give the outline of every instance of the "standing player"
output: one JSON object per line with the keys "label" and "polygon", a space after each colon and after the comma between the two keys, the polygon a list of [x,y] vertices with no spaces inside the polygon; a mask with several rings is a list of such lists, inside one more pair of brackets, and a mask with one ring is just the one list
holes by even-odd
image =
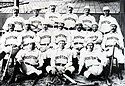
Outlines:
{"label": "standing player", "polygon": [[[99,51],[95,51],[94,48],[94,43],[88,43],[86,47],[86,51],[85,51],[80,54],[79,67],[79,75],[81,73],[82,74],[87,78],[89,79],[94,78],[97,76],[98,76],[102,73],[103,69],[103,66],[106,66],[107,62],[107,60],[105,54],[100,51],[99,53]],[[83,69],[85,71],[82,71],[83,66],[85,66],[86,69]]]}
{"label": "standing player", "polygon": [[48,73],[53,75],[57,74],[61,74],[64,73],[71,77],[71,75],[75,69],[74,68],[72,65],[72,54],[70,49],[66,49],[65,47],[66,43],[65,39],[66,40],[64,36],[64,39],[58,39],[58,44],[57,42],[58,48],[52,51],[50,56],[51,58],[51,66],[47,66],[46,70],[47,70]]}
{"label": "standing player", "polygon": [[102,15],[100,16],[99,25],[99,30],[104,34],[105,34],[109,33],[110,29],[111,31],[110,24],[116,24],[117,26],[117,31],[119,35],[122,35],[119,25],[116,19],[110,15],[110,10],[108,6],[104,6],[106,7],[103,7],[104,15]]}
{"label": "standing player", "polygon": [[77,15],[73,13],[73,6],[70,2],[68,5],[67,3],[67,13],[62,15],[61,19],[62,19],[64,23],[66,28],[68,29],[66,30],[73,30],[75,26],[76,20],[77,22],[78,16]]}
{"label": "standing player", "polygon": [[61,15],[57,12],[56,11],[57,4],[53,2],[50,2],[50,7],[49,5],[50,10],[49,8],[50,11],[46,12],[45,15],[45,19],[48,23],[49,24],[49,28],[53,31],[56,30],[56,25],[55,27],[56,23],[55,22],[59,19]]}
{"label": "standing player", "polygon": [[[113,54],[114,51],[114,56],[112,57],[117,58],[118,63],[120,70],[119,68],[119,72],[121,75],[121,70],[124,70],[122,69],[124,65],[125,58],[122,52],[122,51],[124,48],[124,44],[122,36],[118,34],[120,33],[117,32],[117,25],[115,24],[111,24],[110,26],[111,30],[110,33],[109,33],[105,35],[102,43],[102,47],[106,52],[107,57],[111,58]],[[115,47],[115,49],[113,52],[113,48]]]}
{"label": "standing player", "polygon": [[91,15],[90,14],[90,7],[89,6],[85,6],[84,9],[84,14],[80,16],[79,17],[79,21],[82,22],[83,26],[83,29],[84,27],[87,31],[87,29],[91,29],[92,24],[95,23],[96,23],[95,17]]}
{"label": "standing player", "polygon": [[11,24],[9,23],[14,22],[15,26],[15,30],[20,31],[24,30],[23,29],[24,23],[24,19],[23,18],[19,16],[19,8],[16,6],[14,6],[13,9],[13,16],[8,18],[7,19],[4,24],[3,27],[4,30],[8,29],[8,24]]}
{"label": "standing player", "polygon": [[44,18],[39,15],[39,13],[41,9],[39,8],[34,8],[33,10],[34,16],[30,17],[29,20],[31,24],[32,31],[36,32],[35,33],[39,32],[42,28],[41,29],[42,25],[42,24],[44,20]]}
{"label": "standing player", "polygon": [[[98,30],[98,24],[92,24],[92,30],[89,34],[88,32],[87,39],[87,43],[91,42],[95,44],[95,49],[102,49],[100,48],[101,46],[101,45],[103,37],[102,33]],[[100,51],[101,51],[102,50],[100,50]]]}

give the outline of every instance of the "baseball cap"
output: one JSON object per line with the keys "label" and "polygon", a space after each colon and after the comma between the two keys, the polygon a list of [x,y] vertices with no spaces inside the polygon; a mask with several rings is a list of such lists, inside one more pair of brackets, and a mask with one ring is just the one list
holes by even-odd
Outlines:
{"label": "baseball cap", "polygon": [[68,2],[67,7],[72,7],[73,8],[74,7],[73,4],[69,3]]}
{"label": "baseball cap", "polygon": [[90,9],[90,6],[85,6],[84,9]]}
{"label": "baseball cap", "polygon": [[104,6],[103,8],[103,12],[105,10],[109,10],[111,9],[107,6]]}

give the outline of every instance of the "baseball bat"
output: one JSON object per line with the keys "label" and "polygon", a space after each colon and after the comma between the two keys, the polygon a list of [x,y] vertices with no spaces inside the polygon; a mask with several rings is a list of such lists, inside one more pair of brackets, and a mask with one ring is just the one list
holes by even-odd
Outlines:
{"label": "baseball bat", "polygon": [[111,59],[110,69],[109,72],[109,76],[111,76],[112,72],[113,62],[115,49],[116,43],[113,48],[113,53]]}
{"label": "baseball bat", "polygon": [[5,69],[2,75],[1,80],[2,82],[6,74],[9,63],[12,52],[12,51],[11,49],[9,56],[7,57],[9,57],[6,64]]}
{"label": "baseball bat", "polygon": [[63,74],[64,77],[74,84],[77,84],[77,82],[65,74]]}

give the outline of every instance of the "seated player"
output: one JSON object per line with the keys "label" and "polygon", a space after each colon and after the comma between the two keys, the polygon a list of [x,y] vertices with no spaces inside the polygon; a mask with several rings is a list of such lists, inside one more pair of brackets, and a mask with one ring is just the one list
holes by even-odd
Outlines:
{"label": "seated player", "polygon": [[4,33],[1,38],[1,50],[2,48],[0,55],[1,56],[0,60],[3,59],[2,67],[1,71],[3,72],[4,69],[8,58],[7,54],[11,54],[12,61],[11,66],[12,68],[14,65],[14,60],[15,56],[19,50],[20,49],[21,41],[19,38],[19,32],[14,31],[15,26],[14,23],[12,23],[8,25],[8,30],[7,28],[8,32]]}
{"label": "seated player", "polygon": [[75,70],[73,66],[72,65],[72,54],[70,49],[66,49],[65,47],[66,43],[65,37],[63,40],[61,37],[61,41],[59,38],[58,40],[58,44],[57,42],[58,48],[52,51],[50,56],[51,58],[51,64],[49,67],[48,65],[46,69],[49,74],[53,76],[56,75],[60,74],[58,75],[65,74],[71,77],[74,70]]}
{"label": "seated player", "polygon": [[[98,78],[98,76],[102,73],[104,65],[105,67],[107,63],[106,55],[105,57],[104,53],[94,50],[94,44],[92,43],[88,43],[86,47],[86,51],[84,51],[84,53],[80,55],[79,66],[79,74],[83,74],[87,79],[93,79]],[[85,69],[82,69],[83,68]],[[83,70],[85,71],[82,71]]]}
{"label": "seated player", "polygon": [[[24,75],[25,76],[16,80],[22,81],[20,80],[24,80],[28,78],[29,79],[36,78],[33,84],[34,85],[35,85],[37,81],[38,81],[41,76],[43,76],[42,70],[39,70],[40,67],[42,67],[44,62],[42,57],[41,56],[41,52],[37,49],[35,47],[35,41],[33,40],[25,40],[24,44],[25,42],[25,44],[22,45],[25,46],[25,49],[20,50],[17,54],[16,57],[17,61],[16,59],[16,66],[15,64],[13,75],[12,74],[10,81],[9,79],[9,84],[14,83],[15,81],[16,75],[20,73]],[[35,77],[36,76],[38,77]]]}

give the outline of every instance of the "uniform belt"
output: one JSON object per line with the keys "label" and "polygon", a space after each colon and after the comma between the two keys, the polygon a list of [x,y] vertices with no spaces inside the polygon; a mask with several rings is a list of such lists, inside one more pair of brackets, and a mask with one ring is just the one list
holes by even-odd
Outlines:
{"label": "uniform belt", "polygon": [[57,66],[65,66],[65,64],[59,63],[54,64]]}

